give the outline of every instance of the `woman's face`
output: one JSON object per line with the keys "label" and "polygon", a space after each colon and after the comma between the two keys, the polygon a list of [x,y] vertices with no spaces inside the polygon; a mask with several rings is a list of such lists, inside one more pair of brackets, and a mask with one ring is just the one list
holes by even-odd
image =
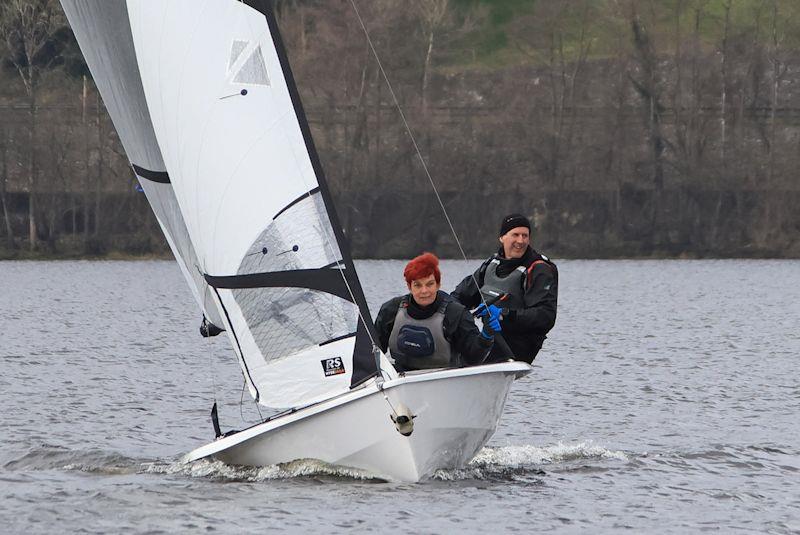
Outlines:
{"label": "woman's face", "polygon": [[427,277],[413,280],[408,285],[412,297],[417,304],[421,306],[427,306],[433,303],[436,299],[438,291],[441,285],[436,282],[434,273]]}

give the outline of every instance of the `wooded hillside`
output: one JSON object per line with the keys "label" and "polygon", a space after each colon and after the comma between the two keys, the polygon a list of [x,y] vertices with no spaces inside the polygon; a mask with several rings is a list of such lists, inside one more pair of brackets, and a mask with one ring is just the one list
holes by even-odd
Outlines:
{"label": "wooded hillside", "polygon": [[[495,247],[499,218],[507,212],[523,211],[535,221],[534,244],[555,257],[680,256],[800,256],[800,130],[800,3],[785,0],[355,0],[393,89],[468,256],[483,256]],[[50,0],[5,0],[0,9],[0,140],[1,256],[106,254],[115,251],[134,254],[165,253],[167,248],[106,115],[57,2]],[[356,257],[404,258],[428,249],[448,258],[461,256],[349,0],[277,1],[277,11],[293,68],[343,225]]]}

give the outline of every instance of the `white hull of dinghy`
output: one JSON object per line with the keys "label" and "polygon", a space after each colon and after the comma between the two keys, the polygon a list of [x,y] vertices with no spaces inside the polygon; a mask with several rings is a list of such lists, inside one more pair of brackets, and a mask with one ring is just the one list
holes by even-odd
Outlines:
{"label": "white hull of dinghy", "polygon": [[[374,382],[332,399],[284,415],[216,440],[187,454],[183,460],[189,462],[205,458],[213,458],[232,465],[267,466],[302,459],[317,459],[331,464],[360,469],[391,480],[415,482],[430,476],[437,470],[462,467],[471,460],[495,432],[513,379],[527,375],[533,368],[523,362],[506,362],[473,367],[409,374],[383,383],[383,392]],[[407,437],[400,434],[390,418],[391,408],[384,398],[384,393],[395,408],[403,404],[415,415],[413,433]]]}

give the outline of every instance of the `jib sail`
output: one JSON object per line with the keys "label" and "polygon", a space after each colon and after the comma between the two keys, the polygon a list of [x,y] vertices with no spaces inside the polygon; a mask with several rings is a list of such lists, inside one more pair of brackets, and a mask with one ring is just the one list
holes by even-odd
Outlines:
{"label": "jib sail", "polygon": [[377,373],[369,330],[372,324],[361,287],[342,235],[270,7],[267,2],[224,0],[173,0],[165,3],[148,0],[61,0],[71,24],[128,155],[183,272],[208,319],[228,332],[253,396],[263,404],[278,407],[295,406],[335,395]]}

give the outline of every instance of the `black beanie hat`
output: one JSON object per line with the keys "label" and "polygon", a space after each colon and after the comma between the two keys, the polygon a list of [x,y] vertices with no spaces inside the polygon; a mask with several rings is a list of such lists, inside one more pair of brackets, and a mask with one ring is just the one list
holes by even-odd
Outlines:
{"label": "black beanie hat", "polygon": [[530,231],[531,227],[529,219],[523,215],[516,213],[505,216],[502,220],[500,230],[500,236],[504,235],[513,228],[522,227],[526,227]]}

